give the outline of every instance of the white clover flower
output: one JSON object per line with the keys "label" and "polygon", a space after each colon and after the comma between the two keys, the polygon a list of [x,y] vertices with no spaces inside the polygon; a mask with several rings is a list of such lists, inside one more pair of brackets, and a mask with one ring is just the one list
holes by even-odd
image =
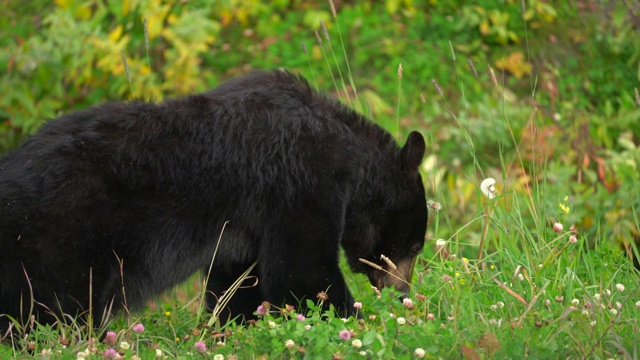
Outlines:
{"label": "white clover flower", "polygon": [[161,358],[163,357],[163,353],[161,349],[156,349],[155,352],[155,357],[157,358]]}
{"label": "white clover flower", "polygon": [[640,301],[637,301],[635,304],[636,308],[639,309],[640,309]]}
{"label": "white clover flower", "polygon": [[605,288],[604,293],[606,296],[610,296],[611,294],[611,290],[607,289],[606,290]]}
{"label": "white clover flower", "polygon": [[610,313],[611,311],[612,315],[616,315],[618,314],[618,310],[613,308],[611,310],[610,308]]}
{"label": "white clover flower", "polygon": [[524,279],[524,277],[522,273],[519,273],[518,275],[518,279],[521,281],[525,280]]}
{"label": "white clover flower", "polygon": [[291,349],[295,347],[295,342],[291,339],[287,339],[284,344],[286,348]]}
{"label": "white clover flower", "polygon": [[124,341],[122,341],[119,346],[121,349],[126,350],[130,349],[130,344],[128,342]]}
{"label": "white clover flower", "polygon": [[594,321],[592,321],[590,322],[590,326],[595,327],[596,323],[595,319]]}
{"label": "white clover flower", "polygon": [[583,310],[581,311],[583,312],[581,312],[583,316],[588,317],[589,317],[590,313],[589,310],[585,310],[587,309]]}
{"label": "white clover flower", "polygon": [[413,308],[413,303],[411,299],[409,298],[404,298],[403,301],[403,305],[407,308]]}
{"label": "white clover flower", "polygon": [[311,326],[312,325],[308,324],[307,325],[306,324],[304,328],[305,330],[306,331],[310,330]]}
{"label": "white clover flower", "polygon": [[363,345],[361,340],[360,339],[357,339],[353,340],[351,345],[355,348],[358,349],[362,347],[362,345]]}
{"label": "white clover flower", "polygon": [[601,295],[599,293],[595,293],[597,294],[593,294],[595,295],[593,296],[596,301],[600,301],[601,299]]}
{"label": "white clover flower", "polygon": [[503,308],[505,306],[504,302],[500,301],[499,300],[496,304],[499,308]]}
{"label": "white clover flower", "polygon": [[447,244],[446,240],[442,239],[438,239],[437,241],[436,239],[436,246],[439,250],[440,249],[444,248]]}
{"label": "white clover flower", "polygon": [[571,300],[571,304],[575,306],[579,305],[580,302],[579,299],[575,299],[575,298]]}
{"label": "white clover flower", "polygon": [[422,348],[416,348],[414,352],[414,353],[418,358],[422,358],[426,355],[426,351]]}
{"label": "white clover flower", "polygon": [[623,291],[624,293],[625,288],[626,287],[622,284],[619,283],[615,285],[617,290],[622,293]]}
{"label": "white clover flower", "polygon": [[568,240],[569,243],[572,244],[576,244],[577,242],[578,241],[576,236],[575,235],[571,235]]}
{"label": "white clover flower", "polygon": [[[435,314],[431,313],[428,313],[426,318],[427,318],[428,321],[431,321],[435,320]],[[640,304],[640,301],[637,303]],[[640,306],[638,306],[639,307],[640,309]]]}
{"label": "white clover flower", "polygon": [[361,351],[360,350],[359,355],[364,356],[368,355],[367,354],[367,352],[365,351]]}
{"label": "white clover flower", "polygon": [[224,360],[224,355],[220,354],[215,354],[217,355],[214,355],[213,359],[216,360]]}
{"label": "white clover flower", "polygon": [[494,178],[486,178],[481,182],[480,189],[483,194],[490,199],[492,199],[496,197],[497,191],[495,187],[496,181]]}
{"label": "white clover flower", "polygon": [[406,323],[406,319],[402,317],[398,317],[397,319],[397,323],[400,325],[405,325]]}
{"label": "white clover flower", "polygon": [[498,308],[498,306],[494,304],[490,306],[490,309],[494,311],[496,311]]}
{"label": "white clover flower", "polygon": [[557,233],[559,233],[563,231],[563,224],[558,222],[557,222],[553,224],[553,230]]}
{"label": "white clover flower", "polygon": [[271,321],[268,321],[268,323],[269,327],[274,328],[278,325],[273,321],[269,320]]}

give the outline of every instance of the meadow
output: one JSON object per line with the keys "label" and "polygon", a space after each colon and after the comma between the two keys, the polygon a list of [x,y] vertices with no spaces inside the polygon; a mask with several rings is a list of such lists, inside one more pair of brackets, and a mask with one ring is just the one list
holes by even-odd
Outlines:
{"label": "meadow", "polygon": [[389,289],[373,290],[365,276],[351,273],[345,262],[342,266],[361,318],[343,318],[321,310],[322,297],[306,300],[311,311],[299,314],[297,304],[255,304],[259,320],[247,325],[217,326],[216,317],[203,309],[202,273],[146,305],[146,309],[124,313],[96,328],[66,317],[53,327],[34,323],[16,324],[13,337],[1,333],[0,358],[39,359],[291,359],[522,359],[640,359],[640,275],[638,262],[640,242],[640,94],[640,11],[629,2],[598,0],[562,3],[539,1],[408,1],[314,2],[294,1],[115,1],[67,0],[22,2],[10,0],[0,18],[0,80],[0,153],[12,149],[49,118],[102,102],[139,98],[153,100],[206,90],[225,80],[255,69],[286,67],[302,73],[319,89],[331,93],[387,129],[401,142],[411,130],[420,130],[427,140],[427,155],[422,166],[430,212],[425,248],[415,264],[410,297],[401,303]]}

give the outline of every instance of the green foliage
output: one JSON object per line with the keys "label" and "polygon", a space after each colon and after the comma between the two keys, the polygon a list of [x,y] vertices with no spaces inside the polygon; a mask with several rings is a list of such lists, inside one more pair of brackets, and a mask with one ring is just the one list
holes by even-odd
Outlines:
{"label": "green foliage", "polygon": [[[632,95],[640,80],[640,49],[635,12],[622,2],[586,1],[578,4],[529,0],[524,7],[516,0],[430,1],[385,0],[338,4],[336,19],[329,5],[296,0],[250,1],[69,0],[24,2],[11,0],[0,15],[0,23],[11,24],[0,36],[0,152],[8,151],[50,117],[105,101],[140,98],[153,101],[211,88],[224,79],[258,68],[289,67],[304,73],[315,85],[365,113],[401,139],[408,129],[419,129],[428,137],[429,151],[423,166],[428,195],[442,204],[442,211],[432,211],[427,246],[416,267],[411,308],[406,308],[385,289],[378,298],[361,275],[351,274],[343,262],[349,285],[363,305],[362,319],[339,319],[312,303],[304,321],[296,320],[295,311],[275,311],[249,327],[209,328],[191,307],[181,308],[193,295],[193,281],[138,317],[121,316],[95,335],[79,324],[41,328],[0,347],[0,358],[23,357],[51,352],[53,358],[73,358],[87,349],[94,357],[125,340],[131,347],[119,350],[127,357],[153,358],[157,351],[171,358],[202,358],[194,343],[204,340],[208,355],[267,358],[339,357],[416,359],[416,348],[424,349],[426,358],[499,358],[608,357],[639,352],[633,340],[640,329],[638,273],[625,255],[638,254],[640,194],[639,163],[640,112]],[[498,179],[499,196],[489,201],[478,192],[479,182],[488,175]],[[91,340],[108,330],[118,332],[118,343],[113,346]],[[147,329],[140,335],[131,330],[138,321]],[[339,338],[342,330],[352,331],[349,342]],[[445,239],[444,250],[433,245],[437,238]],[[566,229],[556,234],[553,223],[563,223]]]}

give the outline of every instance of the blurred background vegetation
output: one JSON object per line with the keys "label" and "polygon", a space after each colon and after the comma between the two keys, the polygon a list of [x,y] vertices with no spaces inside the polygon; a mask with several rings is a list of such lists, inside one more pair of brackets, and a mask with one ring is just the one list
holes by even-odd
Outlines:
{"label": "blurred background vegetation", "polygon": [[[445,205],[440,226],[432,231],[431,237],[453,237],[465,244],[477,245],[482,233],[481,225],[466,226],[482,213],[477,188],[482,177],[492,176],[500,180],[503,194],[511,191],[531,194],[532,205],[516,204],[523,213],[530,212],[532,229],[554,220],[576,225],[583,235],[605,234],[616,244],[630,245],[638,236],[638,162],[640,158],[640,101],[634,91],[640,84],[640,8],[636,1],[594,0],[560,2],[535,0],[436,0],[334,1],[336,18],[328,1],[194,0],[5,0],[0,20],[0,153],[10,150],[48,119],[101,102],[138,98],[154,101],[209,89],[229,78],[257,69],[285,67],[301,72],[318,88],[338,96],[398,136],[400,143],[409,129],[419,129],[428,137],[429,155],[424,165],[429,197]],[[402,78],[397,74],[402,63]]]}

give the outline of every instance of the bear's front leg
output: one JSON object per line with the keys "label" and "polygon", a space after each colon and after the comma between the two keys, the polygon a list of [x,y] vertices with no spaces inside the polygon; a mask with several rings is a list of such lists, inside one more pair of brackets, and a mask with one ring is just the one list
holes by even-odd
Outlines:
{"label": "bear's front leg", "polygon": [[288,216],[286,224],[282,225],[279,235],[269,237],[263,240],[258,260],[260,286],[266,300],[276,306],[287,304],[296,306],[298,313],[304,313],[307,300],[318,301],[317,295],[321,292],[328,294],[328,300],[323,301],[323,308],[328,309],[330,304],[334,306],[341,316],[347,316],[355,313],[353,306],[354,299],[348,289],[339,266],[339,246],[343,220],[342,212],[325,212],[317,208],[302,210]]}

